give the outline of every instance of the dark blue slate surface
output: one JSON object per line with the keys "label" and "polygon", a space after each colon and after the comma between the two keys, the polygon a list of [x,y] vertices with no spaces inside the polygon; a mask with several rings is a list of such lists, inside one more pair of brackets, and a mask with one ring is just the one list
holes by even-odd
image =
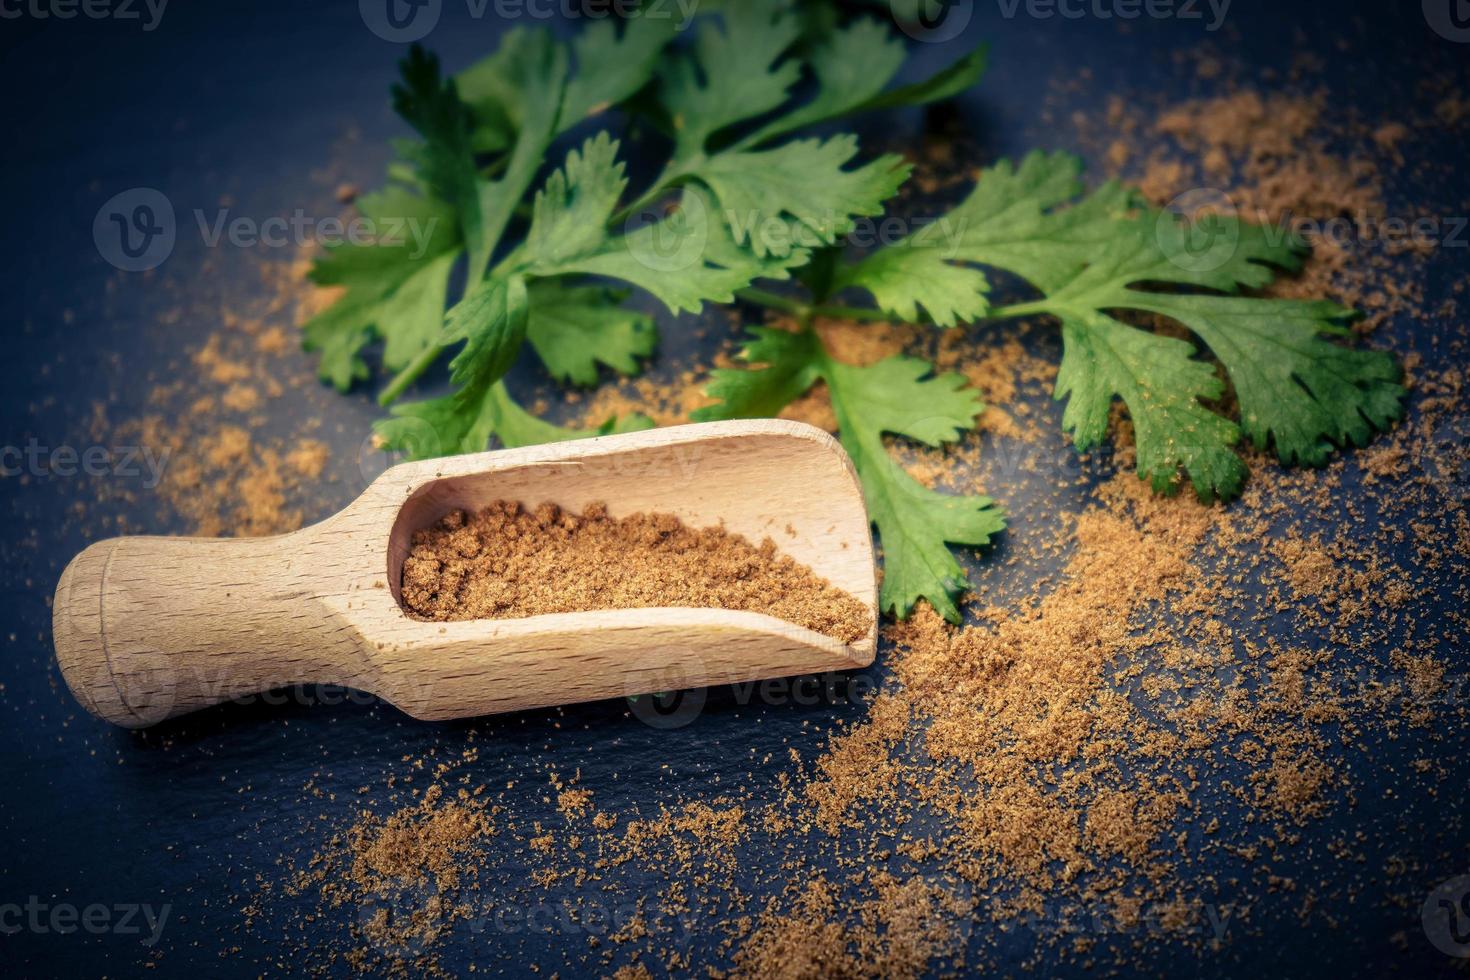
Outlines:
{"label": "dark blue slate surface", "polygon": [[[769,799],[789,748],[813,757],[823,731],[863,710],[853,704],[742,706],[718,692],[696,725],[662,734],[630,718],[620,701],[453,726],[416,724],[386,706],[231,705],[137,736],[92,720],[71,701],[51,661],[47,596],[93,522],[67,519],[70,504],[96,496],[88,481],[58,477],[0,480],[0,738],[0,903],[167,903],[172,909],[154,948],[136,934],[60,935],[28,929],[0,936],[0,959],[15,976],[131,975],[156,958],[155,976],[241,975],[289,971],[302,944],[301,921],[287,903],[272,907],[259,928],[246,933],[235,900],[285,852],[315,843],[313,823],[350,817],[356,787],[377,782],[405,756],[460,751],[475,730],[477,778],[526,787],[520,813],[533,811],[549,770],[581,773],[604,807],[656,809],[661,800],[711,797],[740,784]],[[372,35],[353,4],[173,2],[154,31],[128,20],[0,20],[8,231],[0,280],[0,323],[9,370],[0,391],[1,444],[81,445],[93,400],[107,400],[119,418],[139,409],[164,360],[197,337],[195,324],[157,322],[171,303],[143,277],[121,278],[98,256],[90,229],[99,204],[125,187],[159,187],[182,211],[231,197],[241,214],[332,213],[330,193],[310,172],[331,158],[326,145],[354,127],[362,131],[343,177],[372,187],[386,162],[386,138],[402,134],[384,99],[401,48]],[[963,99],[959,117],[988,158],[1070,143],[1071,129],[1038,124],[1051,83],[1092,73],[1069,106],[1099,110],[1111,91],[1203,91],[1172,53],[1207,38],[1200,21],[1006,18],[1002,3],[977,3],[963,37],[915,49],[937,66],[980,37],[992,41],[992,68],[981,88]],[[1286,66],[1304,48],[1321,52],[1334,99],[1381,120],[1430,73],[1463,70],[1470,50],[1431,33],[1417,4],[1234,2],[1219,46],[1250,66]],[[1448,963],[1423,942],[1417,908],[1384,908],[1371,874],[1300,852],[1279,873],[1360,882],[1359,900],[1301,925],[1289,894],[1216,955],[1168,949],[1137,968],[1159,974],[1325,976],[1444,972]],[[1370,775],[1356,808],[1340,807],[1314,835],[1359,826],[1374,862],[1390,849],[1423,859],[1425,887],[1470,867],[1456,815],[1466,800],[1465,786],[1375,786]],[[288,392],[280,414],[326,411],[341,436],[313,521],[361,490],[356,448],[376,412],[369,400]],[[541,935],[464,934],[451,943],[445,964],[517,973],[533,959],[554,968],[583,949],[584,936],[553,932]],[[493,46],[501,21],[466,17],[464,5],[446,0],[443,20],[426,42],[456,69]],[[186,285],[206,256],[197,236],[184,235],[159,276]],[[664,320],[664,360],[675,365],[701,352],[690,320]],[[1428,133],[1414,151],[1433,158],[1465,160],[1464,134]],[[922,124],[918,112],[863,123],[866,133],[898,143]],[[1462,256],[1449,254],[1433,268],[1426,291],[1442,297],[1465,272]],[[1384,342],[1436,355],[1422,325],[1392,323]],[[169,534],[149,502],[90,505],[92,513],[127,510],[140,527]],[[528,855],[508,850],[490,877],[510,885],[524,879]],[[998,941],[1003,962],[1021,964],[1034,942],[1023,929]],[[1435,752],[1463,759],[1467,733],[1448,730]],[[1046,518],[1025,510],[1019,487],[1007,502],[1023,526]],[[1462,168],[1458,188],[1434,188],[1437,200],[1464,200],[1470,185]],[[719,938],[708,922],[684,941],[706,950]],[[1004,596],[998,560],[978,573]],[[761,855],[746,855],[741,877],[758,880]],[[1043,964],[1044,974],[1085,975],[1081,967]],[[310,780],[337,796],[315,799],[300,790]],[[1408,177],[1391,185],[1409,201],[1417,191]],[[1023,537],[1019,530],[997,552],[1001,558]],[[1446,847],[1460,856],[1458,867],[1442,864]],[[226,286],[199,280],[200,296]],[[342,922],[316,927],[340,938]],[[517,384],[536,383],[528,366]]]}

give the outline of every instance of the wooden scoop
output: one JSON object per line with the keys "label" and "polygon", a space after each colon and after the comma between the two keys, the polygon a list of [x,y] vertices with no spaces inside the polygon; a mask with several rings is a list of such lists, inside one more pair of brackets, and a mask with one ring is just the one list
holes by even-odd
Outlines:
{"label": "wooden scoop", "polygon": [[[53,611],[54,642],[62,675],[79,702],[100,718],[134,729],[224,701],[298,684],[338,684],[377,695],[418,719],[437,720],[868,665],[875,651],[876,593],[871,538],[858,479],[846,454],[826,432],[787,421],[740,421],[695,425],[403,464],[387,470],[349,507],[319,524],[285,535],[253,539],[126,537],[96,542],[71,561],[57,586]],[[869,606],[874,617],[867,637],[851,645],[764,614],[713,608],[650,608],[549,614],[519,619],[430,622],[411,619],[400,606],[401,569],[413,533],[456,509],[475,511],[497,500],[518,500],[530,508],[548,501],[575,512],[601,500],[614,518],[637,512],[670,512],[692,527],[719,524],[756,542],[770,535],[787,554]]]}

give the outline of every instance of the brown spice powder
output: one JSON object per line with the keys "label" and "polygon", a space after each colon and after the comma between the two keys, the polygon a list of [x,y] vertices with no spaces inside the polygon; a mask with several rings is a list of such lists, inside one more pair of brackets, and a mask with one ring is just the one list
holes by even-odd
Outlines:
{"label": "brown spice powder", "polygon": [[93,441],[128,440],[147,447],[162,461],[159,484],[149,490],[169,514],[198,536],[261,536],[299,529],[307,515],[300,505],[323,475],[331,456],[327,443],[317,438],[323,420],[310,414],[297,418],[284,430],[268,416],[268,406],[289,390],[318,399],[330,399],[281,323],[306,318],[331,297],[304,280],[311,258],[304,252],[289,262],[265,261],[258,264],[259,288],[251,296],[220,309],[179,308],[168,317],[201,319],[201,330],[215,324],[205,340],[172,372],[175,380],[152,387],[145,413],[113,424],[104,405],[98,403],[89,436]]}
{"label": "brown spice powder", "polygon": [[765,613],[850,643],[868,634],[872,613],[863,603],[778,551],[769,538],[757,546],[721,527],[689,528],[672,515],[639,513],[615,520],[601,503],[589,505],[580,517],[547,503],[529,512],[516,502],[499,501],[472,516],[456,510],[431,527],[415,532],[403,572],[402,601],[413,615],[432,621],[514,618],[585,610],[669,607],[712,607]]}
{"label": "brown spice powder", "polygon": [[[1254,479],[1230,509],[1155,498],[1129,473],[1084,491],[1064,469],[1053,479],[1057,491],[1018,510],[1010,539],[1066,559],[1018,600],[978,592],[968,628],[950,628],[926,607],[890,630],[883,691],[813,759],[762,757],[745,780],[774,775],[784,798],[768,806],[746,784],[719,800],[693,801],[654,782],[655,816],[618,791],[617,774],[595,785],[612,809],[595,809],[591,789],[552,782],[558,817],[508,808],[495,846],[473,845],[465,859],[486,866],[513,841],[532,866],[531,902],[568,883],[599,895],[638,894],[637,923],[566,958],[567,967],[633,977],[726,961],[746,976],[901,976],[942,971],[937,959],[969,944],[977,973],[990,943],[970,921],[999,936],[1031,928],[1039,946],[1108,973],[1143,960],[1126,954],[1175,940],[1212,945],[1250,929],[1255,905],[1274,916],[1291,910],[1268,893],[1299,892],[1303,923],[1363,897],[1331,864],[1357,864],[1394,887],[1393,900],[1408,907],[1423,897],[1419,871],[1397,854],[1370,856],[1361,830],[1312,827],[1312,821],[1358,803],[1379,778],[1390,794],[1452,779],[1436,751],[1443,729],[1465,724],[1455,663],[1440,656],[1463,645],[1470,532],[1466,494],[1466,393],[1460,371],[1420,372],[1411,357],[1416,406],[1410,418],[1364,453],[1339,455],[1322,471],[1284,471],[1260,454],[1249,454]],[[1244,208],[1317,216],[1341,189],[1375,205],[1378,177],[1330,167],[1330,196],[1306,179],[1324,154],[1315,142],[1323,104],[1247,97],[1195,103],[1196,115],[1132,120],[1110,162],[1148,164],[1159,202],[1202,182],[1229,189]],[[1391,277],[1355,249],[1350,263],[1320,248],[1305,277],[1283,287],[1321,293],[1314,275],[1335,279],[1334,293],[1380,312],[1417,293],[1416,277]],[[1029,406],[1013,392],[1015,354],[977,353],[971,339],[953,331],[938,366],[966,372],[992,405]],[[617,396],[670,422],[697,400],[703,372],[686,370],[664,385],[645,377]],[[992,429],[969,439],[963,452],[926,454],[935,479],[959,485],[979,473],[978,447],[1011,435]],[[682,955],[648,922],[697,910],[712,947]],[[1411,779],[1374,755],[1380,738],[1421,740]],[[1041,521],[1028,533],[1024,515],[1079,499],[1091,503],[1080,516]],[[1083,910],[1091,930],[1069,930],[1062,906]],[[1400,132],[1373,134],[1385,153],[1400,148]],[[1427,599],[1437,589],[1453,597],[1448,617]],[[662,875],[663,891],[652,895],[637,872]],[[1008,582],[1026,570],[1015,557],[1002,559]],[[1220,74],[1219,59],[1201,59],[1200,78]],[[1453,358],[1464,357],[1463,328],[1449,341]],[[824,400],[818,391],[803,409],[818,417]],[[593,397],[597,422],[611,403]],[[1448,839],[1464,840],[1453,814]],[[454,908],[432,908],[448,924]]]}

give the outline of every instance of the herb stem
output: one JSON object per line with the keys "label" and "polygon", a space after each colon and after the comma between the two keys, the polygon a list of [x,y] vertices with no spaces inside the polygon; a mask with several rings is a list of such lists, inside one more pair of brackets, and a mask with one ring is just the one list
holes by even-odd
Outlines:
{"label": "herb stem", "polygon": [[893,317],[881,310],[833,304],[808,304],[754,287],[737,290],[736,295],[739,299],[806,319],[817,317],[875,322],[892,321]]}
{"label": "herb stem", "polygon": [[838,319],[844,319],[868,322],[892,322],[896,318],[882,310],[841,305],[824,304],[811,307],[810,312],[816,316]]}
{"label": "herb stem", "polygon": [[442,351],[442,347],[437,343],[432,343],[422,351],[406,366],[394,376],[378,397],[378,404],[385,407],[391,404],[431,366]]}
{"label": "herb stem", "polygon": [[988,320],[1006,319],[1043,313],[1051,311],[1050,303],[1047,299],[1008,305],[993,308],[987,312],[984,318]]}
{"label": "herb stem", "polygon": [[611,227],[625,224],[630,217],[649,205],[684,176],[685,169],[674,166],[672,161],[659,176],[645,191],[629,204],[614,214],[607,224]]}
{"label": "herb stem", "polygon": [[810,311],[810,307],[796,300],[781,296],[756,287],[748,287],[736,291],[737,298],[754,304],[782,311],[797,316],[807,315]]}

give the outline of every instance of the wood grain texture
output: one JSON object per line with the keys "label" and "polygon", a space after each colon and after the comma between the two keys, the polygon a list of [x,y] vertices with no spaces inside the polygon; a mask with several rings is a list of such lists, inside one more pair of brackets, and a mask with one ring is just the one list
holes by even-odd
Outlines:
{"label": "wood grain texture", "polygon": [[[140,727],[224,701],[298,683],[342,684],[378,695],[418,719],[446,719],[644,693],[864,666],[875,656],[877,597],[871,539],[857,476],[844,452],[827,433],[802,423],[764,420],[710,423],[404,464],[386,471],[349,507],[319,524],[285,535],[257,539],[117,538],[92,544],[68,565],[57,587],[52,617],[56,654],[66,683],[89,712],[121,726]],[[408,618],[397,601],[402,567],[412,533],[455,509],[475,510],[502,498],[533,506],[548,501],[577,512],[601,500],[614,518],[637,512],[670,512],[692,527],[719,524],[756,542],[770,535],[782,550],[866,604],[874,617],[867,637],[850,645],[764,614],[720,609],[661,608],[577,612],[516,619],[428,623]]]}

